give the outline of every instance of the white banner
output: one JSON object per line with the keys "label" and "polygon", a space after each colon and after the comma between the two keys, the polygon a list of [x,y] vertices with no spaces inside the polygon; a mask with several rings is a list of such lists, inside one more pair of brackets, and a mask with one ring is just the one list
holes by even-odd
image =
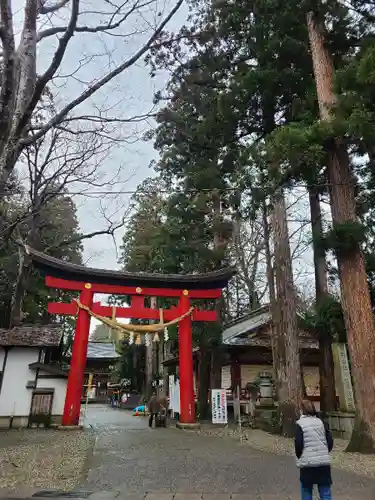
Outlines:
{"label": "white banner", "polygon": [[174,384],[173,395],[174,393],[173,404],[173,409],[174,413],[180,413],[180,384],[178,379],[177,379]]}
{"label": "white banner", "polygon": [[211,392],[212,416],[212,424],[228,424],[227,405],[227,397],[225,389],[213,389]]}
{"label": "white banner", "polygon": [[174,394],[173,396],[174,384],[174,375],[170,375],[169,378],[168,383],[169,381],[169,388],[168,392],[169,398],[169,409],[173,411],[173,402]]}

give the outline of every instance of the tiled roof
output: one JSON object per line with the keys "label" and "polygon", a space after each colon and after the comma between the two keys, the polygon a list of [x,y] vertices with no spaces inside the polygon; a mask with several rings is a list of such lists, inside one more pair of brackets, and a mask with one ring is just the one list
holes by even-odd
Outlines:
{"label": "tiled roof", "polygon": [[50,325],[39,325],[21,326],[10,329],[0,329],[0,346],[4,347],[8,346],[31,347],[50,347],[59,346],[63,335],[63,330],[61,325],[52,324]]}
{"label": "tiled roof", "polygon": [[[272,318],[268,304],[244,316],[239,318],[228,324],[226,329],[222,333],[223,344],[228,346],[271,347],[271,338],[269,334],[263,335],[260,334],[259,329],[269,324]],[[318,342],[308,333],[301,330],[299,338],[301,348],[314,349],[318,349]]]}
{"label": "tiled roof", "polygon": [[120,355],[116,352],[114,344],[110,343],[93,342],[89,342],[88,344],[87,359],[117,359]]}
{"label": "tiled roof", "polygon": [[231,339],[234,339],[239,336],[245,334],[251,333],[259,328],[268,324],[271,320],[271,314],[268,306],[264,306],[247,315],[237,319],[227,325],[227,327],[222,333],[223,344],[230,344],[232,343]]}
{"label": "tiled roof", "polygon": [[38,369],[44,371],[53,375],[56,375],[62,377],[68,377],[68,371],[61,369],[61,367],[55,364],[43,364],[38,362],[34,362],[34,363],[29,364],[29,368],[32,369]]}
{"label": "tiled roof", "polygon": [[[268,337],[263,336],[259,337],[250,335],[246,337],[233,337],[226,342],[225,341],[225,345],[230,346],[237,346],[260,347],[266,347],[271,348],[271,336],[266,336]],[[307,349],[318,349],[318,343],[315,339],[308,337],[310,336],[300,334],[299,339],[300,348]]]}

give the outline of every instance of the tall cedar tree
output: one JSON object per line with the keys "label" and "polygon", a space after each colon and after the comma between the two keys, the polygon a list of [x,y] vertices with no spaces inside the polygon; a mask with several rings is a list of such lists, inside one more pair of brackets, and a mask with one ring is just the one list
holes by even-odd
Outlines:
{"label": "tall cedar tree", "polygon": [[[168,88],[169,103],[158,115],[159,126],[156,133],[155,146],[161,153],[160,161],[156,165],[157,170],[170,188],[179,187],[175,195],[170,197],[170,216],[184,221],[183,226],[189,227],[188,243],[196,250],[195,259],[188,271],[201,272],[219,268],[227,263],[227,250],[231,229],[229,217],[231,175],[236,157],[236,152],[233,147],[223,148],[233,141],[235,133],[233,120],[226,120],[221,109],[222,94],[217,89],[206,86],[205,82],[211,78],[211,74],[206,67],[210,60],[207,56],[202,67],[199,58],[192,58],[185,67],[179,67],[178,76],[171,79]],[[209,386],[209,360],[211,355],[211,387],[221,387],[220,328],[219,324],[205,326],[206,332],[198,342],[200,349],[200,412],[203,417],[207,412],[207,393]],[[224,321],[222,303],[217,305],[219,318]],[[209,67],[214,70],[212,63]]]}
{"label": "tall cedar tree", "polygon": [[[354,431],[348,447],[351,451],[375,452],[375,382],[373,374],[373,368],[375,364],[375,339],[374,322],[363,254],[360,245],[363,241],[356,239],[358,221],[356,207],[356,186],[345,141],[342,136],[334,134],[326,141],[327,162],[334,235],[337,239],[342,232],[353,233],[347,236],[351,243],[344,248],[335,247],[339,269],[342,301],[355,385],[357,408],[358,412]],[[325,44],[326,32],[324,20],[317,10],[307,12],[307,21],[321,120],[328,123],[332,121],[338,100],[334,87],[334,76],[335,72],[333,59]]]}

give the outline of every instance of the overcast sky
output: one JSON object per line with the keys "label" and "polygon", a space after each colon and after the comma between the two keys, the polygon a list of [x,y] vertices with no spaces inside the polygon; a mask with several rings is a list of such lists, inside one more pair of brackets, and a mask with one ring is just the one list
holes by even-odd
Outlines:
{"label": "overcast sky", "polygon": [[[50,86],[57,109],[61,108],[101,77],[136,53],[153,32],[153,28],[175,6],[176,0],[151,0],[147,1],[133,0],[126,2],[115,0],[108,2],[104,0],[81,0],[79,25],[96,26],[108,22],[114,10],[113,5],[126,5],[127,7],[142,3],[147,6],[130,15],[117,31],[111,32],[117,35],[76,33],[69,43],[63,62],[54,80]],[[120,221],[129,204],[130,192],[134,191],[138,184],[153,173],[149,166],[151,160],[156,156],[151,143],[144,142],[141,138],[143,133],[155,125],[151,119],[146,122],[130,125],[119,125],[123,142],[112,148],[110,154],[100,166],[100,170],[102,182],[112,178],[120,168],[118,184],[111,189],[122,193],[109,196],[96,195],[95,199],[79,196],[75,196],[81,230],[87,233],[107,227],[107,222],[102,215],[102,206],[112,221]],[[109,115],[127,118],[148,113],[153,107],[153,99],[155,92],[165,86],[169,75],[165,72],[159,72],[155,79],[150,77],[150,70],[144,63],[142,58],[137,63],[114,79],[75,110],[75,114],[98,114],[98,109],[107,108]],[[84,261],[90,266],[112,269],[119,267],[115,244],[110,236],[101,236],[84,242]],[[57,45],[57,37],[48,37],[38,45],[37,72],[42,73],[50,64]],[[39,17],[40,30],[66,24],[71,7],[60,10],[57,14]],[[25,0],[12,1],[16,40],[19,41],[24,18]],[[176,31],[186,22],[187,8],[183,5],[167,26],[168,30]],[[121,244],[123,231],[119,230],[116,235],[117,249]],[[71,185],[71,191],[82,191],[82,186]],[[55,4],[57,0],[47,0],[47,6]],[[98,186],[93,191],[101,190]]]}
{"label": "overcast sky", "polygon": [[[130,137],[129,142],[114,149],[105,166],[105,170],[109,172],[116,172],[119,166],[122,165],[121,184],[113,189],[123,191],[123,194],[111,196],[107,202],[108,211],[116,221],[115,213],[117,209],[117,220],[121,219],[122,213],[129,205],[130,191],[134,191],[137,185],[153,173],[149,166],[151,160],[155,158],[157,153],[153,149],[152,143],[143,141],[141,137],[144,132],[155,125],[152,119],[145,122],[125,127],[126,135]],[[161,72],[154,78],[150,78],[150,70],[142,61],[118,77],[105,88],[105,101],[107,106],[116,105],[116,114],[123,109],[123,115],[127,117],[141,115],[152,109],[155,91],[164,88],[169,75],[165,72]],[[117,252],[121,244],[123,234],[123,230],[117,230],[116,235],[116,245],[110,236],[100,236],[85,242],[84,247],[84,260],[90,266],[111,269],[119,267]],[[80,224],[83,232],[91,232],[93,227],[107,223],[101,219],[100,206],[97,200],[89,201],[80,197],[77,201]],[[144,35],[136,35],[126,44],[122,39],[114,40],[111,54],[111,58],[121,61],[125,57],[135,52],[145,39]],[[187,9],[182,7],[167,27],[172,30],[178,30],[186,21]],[[127,27],[128,32],[140,29],[140,21],[139,16],[133,16]],[[158,8],[167,13],[175,1],[168,0],[164,2],[158,2]],[[90,71],[95,72],[96,66],[90,66]],[[146,30],[146,37],[151,31]],[[150,14],[152,18],[154,10]],[[93,51],[92,45],[89,51]]]}

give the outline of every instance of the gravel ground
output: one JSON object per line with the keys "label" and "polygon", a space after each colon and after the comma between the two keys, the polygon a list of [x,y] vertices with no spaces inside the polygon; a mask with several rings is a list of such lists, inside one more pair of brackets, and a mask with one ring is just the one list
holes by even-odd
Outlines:
{"label": "gravel ground", "polygon": [[0,431],[0,486],[2,490],[14,491],[24,487],[43,489],[60,489],[69,490],[75,487],[80,481],[85,470],[86,461],[92,450],[94,443],[94,434],[89,431],[69,431],[26,429],[22,430]]}
{"label": "gravel ground", "polygon": [[[277,455],[294,455],[294,444],[292,439],[273,435],[263,431],[255,429],[243,429],[242,436],[234,425],[223,428],[216,428],[209,424],[203,424],[199,430],[195,431],[200,435],[209,435],[224,438],[233,438],[238,440],[254,449],[270,452]],[[347,453],[344,451],[348,443],[345,439],[334,439],[334,448],[332,452],[332,463],[334,467],[364,476],[375,479],[375,459],[373,455],[364,455],[357,453]]]}

